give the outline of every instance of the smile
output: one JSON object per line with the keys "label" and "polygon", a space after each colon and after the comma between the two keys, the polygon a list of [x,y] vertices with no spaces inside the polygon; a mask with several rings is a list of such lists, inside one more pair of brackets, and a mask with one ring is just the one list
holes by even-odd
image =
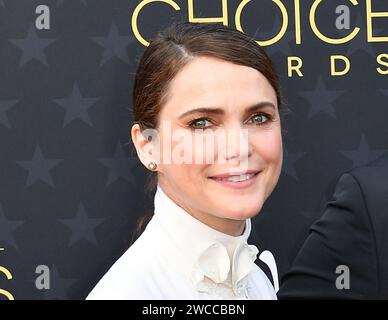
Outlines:
{"label": "smile", "polygon": [[253,172],[249,172],[240,174],[229,174],[221,175],[210,177],[212,180],[222,185],[227,187],[238,188],[245,188],[250,186],[255,182],[258,175],[259,175],[260,171],[251,171]]}

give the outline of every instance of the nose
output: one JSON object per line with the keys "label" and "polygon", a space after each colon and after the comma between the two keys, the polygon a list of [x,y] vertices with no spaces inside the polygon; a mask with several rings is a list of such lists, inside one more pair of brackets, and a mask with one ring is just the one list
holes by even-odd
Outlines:
{"label": "nose", "polygon": [[238,164],[241,162],[247,161],[252,154],[253,150],[252,146],[250,143],[249,134],[249,130],[239,127],[234,127],[226,130],[225,134],[225,138],[224,140],[225,144],[221,151],[221,157],[226,160],[226,162],[230,163],[232,162]]}

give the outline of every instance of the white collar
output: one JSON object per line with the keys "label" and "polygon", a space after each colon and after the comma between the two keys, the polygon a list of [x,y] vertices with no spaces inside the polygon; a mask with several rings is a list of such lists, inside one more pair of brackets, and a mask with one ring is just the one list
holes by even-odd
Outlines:
{"label": "white collar", "polygon": [[163,229],[168,235],[180,258],[175,263],[181,266],[183,272],[190,277],[195,287],[200,291],[207,291],[213,287],[218,283],[223,283],[232,287],[235,292],[239,293],[239,291],[245,287],[247,275],[258,268],[254,262],[259,251],[256,246],[246,244],[251,231],[251,218],[247,219],[245,228],[243,234],[239,236],[233,236],[223,233],[208,226],[194,217],[178,205],[170,198],[166,194],[158,184],[154,199],[155,219],[159,222]]}

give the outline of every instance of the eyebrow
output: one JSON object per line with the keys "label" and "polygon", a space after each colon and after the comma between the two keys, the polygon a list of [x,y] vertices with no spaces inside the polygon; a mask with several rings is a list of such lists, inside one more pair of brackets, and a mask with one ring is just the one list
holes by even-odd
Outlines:
{"label": "eyebrow", "polygon": [[[192,109],[185,112],[181,115],[180,114],[179,119],[181,119],[189,115],[197,113],[205,114],[224,115],[225,113],[224,109],[220,108],[215,108],[199,107],[201,108]],[[274,109],[276,109],[275,105],[271,102],[267,101],[263,101],[255,104],[245,109],[244,114],[245,115],[255,111],[257,111],[269,106],[270,107]]]}

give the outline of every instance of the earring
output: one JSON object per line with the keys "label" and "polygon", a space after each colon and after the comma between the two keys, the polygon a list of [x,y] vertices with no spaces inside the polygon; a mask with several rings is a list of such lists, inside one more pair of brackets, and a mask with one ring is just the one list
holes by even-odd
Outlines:
{"label": "earring", "polygon": [[153,161],[152,161],[148,164],[148,168],[152,171],[153,171],[157,168],[157,164]]}

